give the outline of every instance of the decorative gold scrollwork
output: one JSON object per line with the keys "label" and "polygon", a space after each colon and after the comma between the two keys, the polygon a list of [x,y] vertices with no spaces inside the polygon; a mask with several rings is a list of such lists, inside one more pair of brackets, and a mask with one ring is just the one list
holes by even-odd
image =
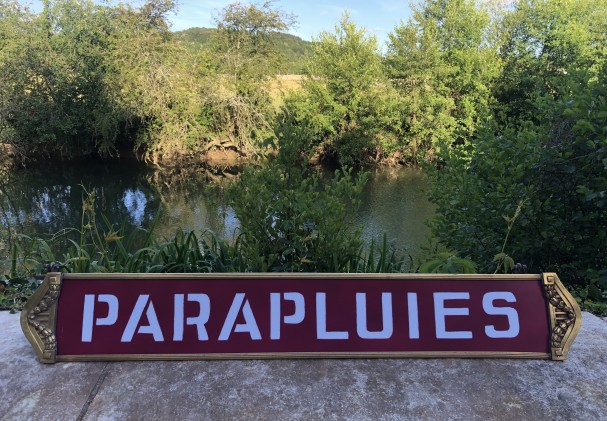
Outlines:
{"label": "decorative gold scrollwork", "polygon": [[54,331],[50,328],[50,324],[49,322],[51,309],[55,304],[58,298],[60,289],[58,284],[50,284],[48,290],[40,302],[27,316],[28,323],[38,332],[43,343],[45,351],[56,351],[56,340]]}
{"label": "decorative gold scrollwork", "polygon": [[581,312],[577,303],[562,284],[556,274],[547,272],[544,276],[544,289],[548,302],[548,308],[550,320],[551,332],[550,337],[551,355],[553,360],[565,360],[570,347],[581,326]]}
{"label": "decorative gold scrollwork", "polygon": [[56,310],[57,302],[61,287],[61,273],[50,273],[25,305],[21,317],[21,323],[22,329],[33,347],[38,357],[41,362],[51,363],[55,362],[57,347],[57,342],[55,334]]}

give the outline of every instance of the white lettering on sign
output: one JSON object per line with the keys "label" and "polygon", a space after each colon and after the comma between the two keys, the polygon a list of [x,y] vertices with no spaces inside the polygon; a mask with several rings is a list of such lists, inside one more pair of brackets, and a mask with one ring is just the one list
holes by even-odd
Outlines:
{"label": "white lettering on sign", "polygon": [[[249,301],[244,299],[246,295],[243,293],[237,293],[230,308],[222,329],[218,339],[222,341],[228,340],[232,331],[243,333],[248,332],[253,340],[262,340],[261,335],[250,306]],[[246,323],[235,324],[237,317],[241,309]]]}
{"label": "white lettering on sign", "polygon": [[419,339],[419,317],[417,299],[417,293],[407,293],[408,316],[409,330],[409,339]]}
{"label": "white lettering on sign", "polygon": [[[82,317],[81,342],[90,344],[96,326],[111,326],[117,323],[120,311],[130,313],[120,342],[131,342],[135,334],[149,334],[157,342],[164,342],[164,336],[153,304],[148,294],[139,295],[133,309],[120,307],[117,296],[109,294],[85,294]],[[408,292],[406,296],[408,325],[394,327],[393,296],[391,292],[381,292],[381,330],[369,330],[367,293],[359,292],[355,294],[355,314],[350,323],[355,324],[358,338],[372,340],[391,339],[394,333],[408,328],[408,338],[418,340],[420,335],[418,293]],[[187,326],[195,326],[199,342],[210,340],[206,326],[213,316],[211,312],[211,299],[207,294],[199,293],[173,294],[173,331],[172,340],[176,342],[183,341]],[[306,315],[304,294],[296,292],[270,292],[269,332],[271,340],[280,340],[282,326],[302,324]],[[482,309],[486,315],[503,317],[507,318],[507,328],[498,328],[493,324],[484,325],[484,334],[490,339],[504,339],[517,337],[521,331],[518,311],[512,306],[496,306],[496,302],[517,303],[516,297],[511,291],[486,292],[482,297]],[[248,333],[252,340],[261,340],[262,336],[250,304],[244,293],[235,293],[227,315],[214,313],[215,321],[218,316],[223,324],[217,340],[228,341],[233,333]],[[445,305],[449,300],[470,300],[470,292],[434,292],[433,297],[435,334],[437,339],[473,339],[473,332],[468,330],[447,330],[447,317],[470,316],[470,306],[454,307]],[[348,340],[349,330],[327,330],[327,297],[325,292],[316,292],[316,338],[320,340]],[[283,310],[286,302],[293,302],[293,312]],[[185,317],[187,303],[193,312],[193,316]],[[240,317],[245,323],[237,323]]]}
{"label": "white lettering on sign", "polygon": [[502,315],[507,316],[509,327],[507,330],[501,331],[496,330],[494,325],[485,326],[485,332],[488,337],[493,338],[513,338],[518,336],[520,330],[518,314],[515,309],[508,307],[494,307],[494,301],[499,300],[503,300],[511,303],[516,301],[515,295],[510,292],[488,292],[483,297],[483,310],[489,315]]}
{"label": "white lettering on sign", "polygon": [[436,333],[436,337],[439,339],[471,339],[473,336],[471,331],[446,331],[446,316],[469,316],[469,310],[467,307],[453,308],[445,308],[445,301],[450,300],[468,300],[470,297],[469,293],[465,292],[440,292],[434,294],[435,323]]}
{"label": "white lettering on sign", "polygon": [[[270,319],[270,337],[272,340],[276,340],[280,339],[281,333],[280,327],[281,325],[281,293],[271,293],[270,296]],[[295,292],[289,292],[282,294],[283,299],[294,302],[295,309],[293,315],[285,315],[282,320],[282,323],[287,324],[299,324],[304,320],[305,314],[305,302],[302,294]]]}
{"label": "white lettering on sign", "polygon": [[[210,316],[210,298],[205,294],[187,294],[187,300],[191,302],[198,302],[199,306],[199,311],[198,316],[192,317],[188,317],[185,322],[188,326],[195,325],[197,329],[198,340],[209,340],[205,325],[208,321]],[[184,294],[175,294],[174,301],[174,326],[173,341],[183,341],[184,321]]]}
{"label": "white lettering on sign", "polygon": [[348,339],[349,335],[348,331],[327,331],[326,312],[326,293],[317,292],[316,295],[316,305],[317,327],[317,339],[339,339],[341,340]]}
{"label": "white lettering on sign", "polygon": [[[95,294],[86,294],[85,298],[83,314],[83,324],[81,338],[82,342],[91,342],[92,340],[93,323],[95,303]],[[107,294],[100,294],[97,298],[97,302],[103,302],[108,304],[108,313],[106,317],[95,319],[95,325],[112,325],[117,321],[119,305],[117,296]]]}
{"label": "white lettering on sign", "polygon": [[382,330],[372,332],[368,330],[366,293],[356,293],[357,332],[360,338],[365,339],[387,339],[391,337],[393,332],[392,296],[392,293],[382,293]]}
{"label": "white lettering on sign", "polygon": [[[164,341],[163,335],[155,312],[153,304],[149,299],[149,295],[140,295],[132,312],[122,336],[121,342],[131,342],[135,333],[142,334],[151,334],[156,342],[160,342]],[[149,324],[139,326],[144,310],[146,310],[146,315]]]}

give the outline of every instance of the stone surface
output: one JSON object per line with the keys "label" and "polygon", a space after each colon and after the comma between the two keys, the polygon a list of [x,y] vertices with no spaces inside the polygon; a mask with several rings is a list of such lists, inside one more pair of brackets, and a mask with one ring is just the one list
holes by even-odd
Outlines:
{"label": "stone surface", "polygon": [[81,413],[85,420],[137,419],[214,420],[386,420],[431,419],[467,420],[572,419],[595,420],[607,419],[607,322],[588,313],[583,314],[582,328],[565,362],[534,360],[410,359],[404,360],[318,360],[222,361],[84,363],[60,363],[48,366],[37,363],[30,347],[20,330],[18,316],[0,312],[0,394],[0,416],[7,420],[56,418],[76,419]]}
{"label": "stone surface", "polygon": [[101,373],[104,363],[92,363],[80,364],[72,363],[49,365],[39,363],[31,346],[25,337],[20,327],[19,314],[11,314],[5,311],[0,311],[0,419],[13,421],[22,420],[56,420],[60,417],[70,420],[77,419]]}

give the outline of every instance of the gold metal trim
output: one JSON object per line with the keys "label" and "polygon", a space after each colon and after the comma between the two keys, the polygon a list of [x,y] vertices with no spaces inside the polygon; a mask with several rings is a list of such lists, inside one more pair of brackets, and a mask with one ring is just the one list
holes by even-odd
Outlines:
{"label": "gold metal trim", "polygon": [[524,274],[520,275],[504,274],[401,274],[397,273],[383,274],[348,273],[304,273],[300,272],[266,273],[245,273],[236,272],[232,273],[109,273],[104,274],[96,273],[64,273],[62,278],[66,280],[75,279],[122,279],[126,280],[149,279],[261,279],[278,279],[282,278],[293,279],[321,279],[325,280],[338,279],[376,279],[381,280],[388,279],[409,280],[413,279],[428,280],[444,280],[448,281],[469,280],[525,281],[542,281],[542,275],[536,274]]}
{"label": "gold metal trim", "polygon": [[551,358],[554,360],[565,361],[570,348],[581,327],[582,320],[581,311],[576,301],[566,289],[558,277],[555,273],[544,273],[543,278],[544,289],[547,301],[551,332],[550,337]]}
{"label": "gold metal trim", "polygon": [[43,282],[27,302],[22,311],[20,321],[22,329],[26,337],[31,344],[40,362],[45,363],[54,363],[56,359],[57,345],[55,333],[57,302],[61,287],[62,278],[61,273],[48,273]]}
{"label": "gold metal trim", "polygon": [[193,354],[130,354],[74,355],[57,355],[57,362],[107,361],[170,361],[193,360],[240,360],[263,359],[313,359],[317,358],[334,359],[363,359],[386,358],[501,358],[524,359],[550,359],[551,355],[547,353],[523,352],[492,352],[470,351],[413,351],[409,352],[307,352],[279,353],[249,353]]}

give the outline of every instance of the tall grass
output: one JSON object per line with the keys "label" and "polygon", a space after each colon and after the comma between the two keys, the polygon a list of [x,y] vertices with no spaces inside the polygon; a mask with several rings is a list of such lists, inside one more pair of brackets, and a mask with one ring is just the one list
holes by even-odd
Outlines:
{"label": "tall grass", "polygon": [[[198,235],[195,231],[177,232],[172,238],[159,241],[154,236],[155,223],[149,230],[140,228],[125,234],[123,226],[116,230],[104,217],[104,227],[92,228],[94,241],[85,241],[90,235],[82,235],[82,231],[74,228],[65,230],[47,239],[21,235],[19,244],[15,245],[11,259],[10,272],[4,276],[8,279],[32,277],[51,271],[62,271],[72,273],[201,273],[224,272],[250,272],[257,264],[247,259],[241,249],[239,238],[232,243],[217,237],[213,232],[207,230]],[[389,246],[385,236],[382,242],[360,247],[357,252],[349,256],[326,256],[325,264],[318,268],[312,267],[312,271],[355,273],[378,273],[403,272],[406,267],[405,260],[399,257],[394,249]],[[79,235],[80,241],[73,239]],[[282,269],[274,267],[273,271]]]}

